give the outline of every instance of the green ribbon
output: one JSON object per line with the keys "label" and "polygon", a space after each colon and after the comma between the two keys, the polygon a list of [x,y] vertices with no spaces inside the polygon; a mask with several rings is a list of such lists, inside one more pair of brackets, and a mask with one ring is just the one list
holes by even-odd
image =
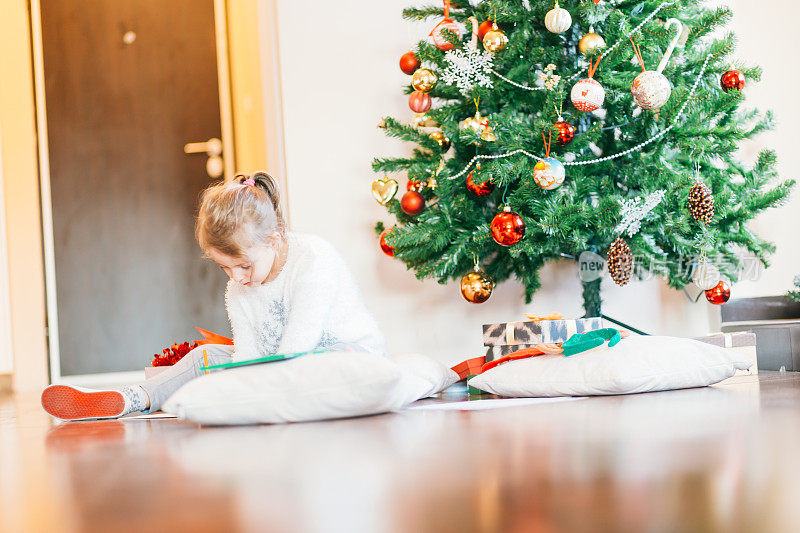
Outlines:
{"label": "green ribbon", "polygon": [[602,345],[607,341],[609,347],[613,346],[621,340],[621,334],[617,329],[611,328],[605,328],[584,333],[579,333],[572,335],[562,346],[564,356],[568,356],[587,351]]}

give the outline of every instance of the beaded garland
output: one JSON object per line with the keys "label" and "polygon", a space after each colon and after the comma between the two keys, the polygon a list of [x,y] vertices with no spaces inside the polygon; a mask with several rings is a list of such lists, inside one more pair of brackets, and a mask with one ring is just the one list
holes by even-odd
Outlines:
{"label": "beaded garland", "polygon": [[[684,112],[695,92],[704,74],[712,55],[709,54],[702,65],[695,81],[686,97],[684,102],[674,117],[670,125],[646,140],[628,149],[611,155],[588,160],[578,161],[572,161],[563,163],[564,166],[580,166],[608,161],[616,159],[640,150],[659,139],[673,129]],[[481,154],[474,156],[461,171],[456,174],[447,177],[447,179],[457,179],[464,175],[477,160],[501,159],[513,156],[521,153],[533,159],[540,160],[545,159],[523,149],[517,149],[510,152],[495,155]]]}
{"label": "beaded garland", "polygon": [[[644,25],[648,23],[663,8],[672,6],[677,0],[665,1],[660,4],[646,17],[635,27],[621,39],[605,51],[605,55],[608,55],[631,36],[638,33]],[[491,72],[499,78],[507,83],[523,90],[534,91],[546,90],[546,87],[534,87],[516,82],[506,77],[492,69]],[[577,72],[567,79],[568,82],[575,79],[588,69],[588,65]]]}

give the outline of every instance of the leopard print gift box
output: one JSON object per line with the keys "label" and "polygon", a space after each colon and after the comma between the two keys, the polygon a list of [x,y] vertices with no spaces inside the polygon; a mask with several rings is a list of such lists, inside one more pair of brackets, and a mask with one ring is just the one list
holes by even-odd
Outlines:
{"label": "leopard print gift box", "polygon": [[486,347],[486,355],[485,360],[487,363],[501,358],[518,351],[536,347],[536,344],[526,344],[522,345],[498,345]]}
{"label": "leopard print gift box", "polygon": [[602,318],[598,317],[590,317],[592,318],[555,320],[543,320],[494,324],[487,324],[483,326],[483,340],[484,346],[502,346],[533,345],[541,343],[563,343],[571,336],[577,333],[583,333],[603,328]]}

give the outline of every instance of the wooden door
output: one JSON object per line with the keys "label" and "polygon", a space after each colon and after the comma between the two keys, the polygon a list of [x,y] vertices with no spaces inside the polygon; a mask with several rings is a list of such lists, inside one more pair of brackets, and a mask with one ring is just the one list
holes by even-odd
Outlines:
{"label": "wooden door", "polygon": [[214,0],[40,0],[47,132],[61,376],[140,370],[150,362],[152,355],[173,342],[196,338],[195,324],[224,334],[229,331],[223,301],[226,276],[202,255],[192,233],[199,192],[212,181],[205,170],[206,155],[184,155],[183,144],[221,138]]}

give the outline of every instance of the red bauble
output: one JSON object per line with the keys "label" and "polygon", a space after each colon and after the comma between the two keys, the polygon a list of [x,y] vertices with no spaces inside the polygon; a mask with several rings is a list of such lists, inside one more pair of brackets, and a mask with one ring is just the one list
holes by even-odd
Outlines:
{"label": "red bauble", "polygon": [[724,281],[720,281],[716,286],[711,289],[705,291],[705,296],[709,302],[716,305],[721,305],[729,300],[731,293],[730,285]]}
{"label": "red bauble", "polygon": [[431,33],[435,46],[442,51],[447,51],[455,47],[454,45],[446,39],[442,32],[443,28],[449,30],[456,34],[460,39],[461,31],[458,25],[450,19],[443,20],[435,26]]}
{"label": "red bauble", "polygon": [[422,186],[422,182],[418,180],[408,180],[407,183],[407,191],[412,191],[410,190],[418,189]]}
{"label": "red bauble", "polygon": [[419,192],[412,190],[405,193],[401,199],[400,203],[402,211],[408,215],[413,216],[420,214],[425,209],[425,199]]}
{"label": "red bauble", "polygon": [[510,207],[506,206],[503,212],[496,215],[490,224],[490,228],[493,239],[499,244],[503,246],[511,246],[519,242],[525,236],[525,224],[521,216],[516,213],[511,211]]}
{"label": "red bauble", "polygon": [[389,230],[387,229],[381,233],[379,242],[381,250],[387,255],[394,258],[394,249],[386,242],[385,237]]}
{"label": "red bauble", "polygon": [[471,171],[468,175],[466,180],[466,184],[467,188],[470,192],[476,196],[480,197],[484,197],[490,194],[494,190],[494,186],[489,179],[480,184],[476,184],[473,180],[473,172]]}
{"label": "red bauble", "polygon": [[477,37],[478,37],[478,41],[482,42],[485,36],[493,27],[493,21],[487,20],[479,25]]}
{"label": "red bauble", "polygon": [[575,133],[575,128],[570,124],[559,117],[559,120],[552,125],[558,131],[558,143],[563,146],[567,145],[574,139]]}
{"label": "red bauble", "polygon": [[418,113],[423,113],[427,111],[431,108],[432,100],[430,95],[427,92],[415,91],[410,94],[408,102],[411,110]]}
{"label": "red bauble", "polygon": [[409,75],[413,75],[415,71],[419,68],[421,63],[413,52],[409,51],[401,56],[399,63],[400,68],[405,74]]}
{"label": "red bauble", "polygon": [[732,90],[740,90],[744,88],[745,84],[745,77],[741,71],[737,70],[730,70],[722,74],[720,81],[721,86],[725,92]]}

